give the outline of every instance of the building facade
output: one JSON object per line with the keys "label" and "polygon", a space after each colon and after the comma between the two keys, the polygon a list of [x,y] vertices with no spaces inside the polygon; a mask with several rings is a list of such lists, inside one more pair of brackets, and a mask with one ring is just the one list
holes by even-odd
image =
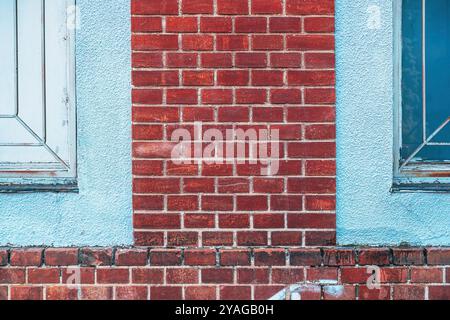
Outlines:
{"label": "building facade", "polygon": [[[5,76],[0,82],[2,95],[0,141],[0,299],[303,299],[393,299],[449,299],[450,290],[450,218],[448,214],[448,140],[445,89],[450,80],[443,71],[450,51],[447,44],[449,1],[377,0],[170,0],[58,1],[58,8],[48,1],[10,0],[1,3],[0,35],[15,35],[0,53]],[[38,32],[31,56],[22,53],[22,43],[28,43],[27,32]],[[26,102],[34,95],[43,101],[41,106]],[[45,74],[27,82],[21,74]]]}

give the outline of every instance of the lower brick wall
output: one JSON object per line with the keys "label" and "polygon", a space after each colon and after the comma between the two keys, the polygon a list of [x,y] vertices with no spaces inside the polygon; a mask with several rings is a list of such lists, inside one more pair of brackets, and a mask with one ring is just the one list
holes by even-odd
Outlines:
{"label": "lower brick wall", "polygon": [[[324,248],[302,249],[167,249],[145,248],[0,248],[0,299],[148,299],[152,300],[171,299],[214,299],[231,300],[248,299],[265,300],[275,296],[279,299],[343,299],[347,300],[360,299],[430,299],[450,299],[450,248]],[[366,285],[372,271],[376,273],[372,277],[380,280],[380,287],[371,289]]]}

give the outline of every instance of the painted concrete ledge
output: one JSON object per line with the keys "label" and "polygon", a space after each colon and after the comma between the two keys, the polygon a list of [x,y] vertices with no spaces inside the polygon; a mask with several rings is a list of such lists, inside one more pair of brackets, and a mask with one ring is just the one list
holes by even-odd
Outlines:
{"label": "painted concrete ledge", "polygon": [[[132,248],[0,248],[0,299],[74,299],[149,299],[153,300],[168,299],[181,300],[201,299],[264,300],[270,299],[321,300],[385,299],[398,300],[410,299],[419,300],[435,300],[450,299],[450,248],[429,247],[425,248],[326,248],[300,249],[237,248],[229,249],[176,249],[136,247]],[[371,289],[368,280],[374,276],[379,286]]]}

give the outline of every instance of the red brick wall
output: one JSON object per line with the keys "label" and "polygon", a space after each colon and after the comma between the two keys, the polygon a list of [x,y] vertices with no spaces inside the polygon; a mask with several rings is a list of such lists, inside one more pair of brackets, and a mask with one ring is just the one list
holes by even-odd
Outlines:
{"label": "red brick wall", "polygon": [[[56,248],[0,249],[0,300],[38,299],[118,299],[149,299],[153,300],[170,299],[202,300],[211,299],[233,300],[246,299],[265,300],[295,283],[302,299],[347,300],[361,299],[402,300],[408,299],[421,300],[435,300],[450,299],[450,249],[430,248],[392,248],[316,249],[236,250],[158,249],[138,248],[125,249],[121,248]],[[380,288],[369,289],[366,284],[369,277],[368,266],[379,266]],[[76,282],[71,282],[70,277],[75,274],[79,275]]]}
{"label": "red brick wall", "polygon": [[[250,247],[326,246],[335,244],[335,141],[334,0],[132,0],[133,99],[133,125],[134,223],[136,244],[163,247]],[[205,127],[223,130],[233,128],[267,128],[280,130],[281,149],[280,172],[274,177],[260,176],[259,166],[247,164],[197,165],[176,165],[169,159],[174,143],[170,142],[171,133],[177,128],[191,129],[195,121],[202,121]]]}

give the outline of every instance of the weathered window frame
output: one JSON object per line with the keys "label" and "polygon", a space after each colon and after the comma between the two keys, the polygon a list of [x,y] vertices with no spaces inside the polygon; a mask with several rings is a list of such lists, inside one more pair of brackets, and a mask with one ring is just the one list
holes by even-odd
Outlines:
{"label": "weathered window frame", "polygon": [[[394,24],[394,180],[392,190],[394,192],[450,192],[450,163],[446,164],[442,163],[422,163],[402,164],[400,154],[402,143],[402,0],[393,0]],[[423,32],[423,60],[425,60],[425,50],[426,36]],[[423,76],[423,91],[424,97],[426,90],[426,80]],[[423,18],[422,21],[423,29],[425,26],[425,9],[422,14]],[[426,144],[434,134],[433,132],[424,142]],[[423,72],[426,72],[425,67],[425,61],[423,61]],[[426,0],[422,0],[422,4],[424,8]]]}
{"label": "weathered window frame", "polygon": [[[77,153],[75,75],[75,36],[76,28],[72,28],[68,21],[69,8],[76,5],[76,0],[61,0],[55,1],[35,0],[41,8],[41,40],[41,56],[42,80],[37,85],[42,87],[40,109],[28,106],[19,111],[21,98],[19,80],[21,76],[19,64],[19,53],[18,1],[16,0],[14,10],[16,66],[15,79],[15,112],[7,115],[0,115],[0,120],[14,121],[14,127],[18,123],[30,136],[29,140],[35,139],[35,143],[21,142],[8,143],[6,138],[0,145],[7,160],[9,151],[12,158],[25,159],[16,162],[4,160],[0,164],[0,192],[74,192],[78,191],[77,182]],[[23,120],[23,116],[30,118],[37,116],[42,120],[39,134]],[[56,49],[49,49],[46,39],[56,40]],[[33,159],[34,155],[41,153],[46,155]],[[55,24],[54,29],[48,26],[51,21]],[[64,148],[64,152],[60,151],[59,147]],[[51,158],[51,161],[41,160]],[[59,53],[65,52],[64,57]]]}

